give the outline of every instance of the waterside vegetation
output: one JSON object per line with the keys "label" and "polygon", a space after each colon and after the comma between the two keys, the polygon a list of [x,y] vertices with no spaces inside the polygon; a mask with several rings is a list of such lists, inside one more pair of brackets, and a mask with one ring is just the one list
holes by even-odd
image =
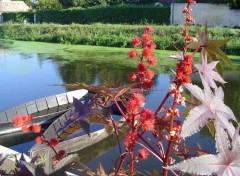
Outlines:
{"label": "waterside vegetation", "polygon": [[[0,39],[7,39],[29,41],[35,41],[56,43],[69,44],[73,44],[90,45],[99,46],[118,47],[125,48],[130,47],[130,41],[133,36],[140,35],[142,31],[143,25],[128,25],[106,24],[101,24],[99,23],[87,25],[75,24],[66,25],[54,24],[25,24],[27,25],[8,23],[4,23],[6,24],[0,25]],[[182,26],[177,26],[155,25],[155,33],[153,34],[153,38],[156,43],[158,49],[165,50],[175,50],[175,46],[181,49],[183,38],[182,34],[178,32],[184,27]],[[229,55],[240,55],[240,29],[226,28],[222,28],[218,27],[216,28],[209,28],[208,33],[211,38],[215,39],[219,39],[228,38],[229,42],[225,45],[220,48]],[[191,33],[195,33],[195,27],[191,26],[189,29]]]}

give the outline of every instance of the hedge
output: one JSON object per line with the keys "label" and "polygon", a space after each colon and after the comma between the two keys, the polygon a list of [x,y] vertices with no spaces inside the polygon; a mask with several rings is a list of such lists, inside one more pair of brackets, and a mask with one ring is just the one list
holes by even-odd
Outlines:
{"label": "hedge", "polygon": [[[130,42],[133,37],[137,35],[141,35],[143,31],[143,25],[129,25],[97,24],[87,25],[73,24],[69,25],[49,24],[18,24],[6,23],[0,26],[0,38],[5,39],[9,39],[31,41],[40,41],[45,42],[64,43],[73,44],[92,45],[99,46],[122,47],[131,47]],[[179,32],[184,26],[174,26],[158,25],[154,25],[154,32],[153,39],[156,43],[159,49],[170,50],[175,50],[174,45],[181,49],[182,49],[183,35]],[[209,34],[209,38],[218,39],[228,38],[231,40],[226,45],[221,48],[225,53],[235,55],[240,55],[240,29],[226,28],[218,28],[209,28],[208,32]],[[192,25],[190,28],[190,34],[195,35],[195,29]]]}
{"label": "hedge", "polygon": [[18,13],[14,12],[10,12],[8,13],[4,13],[2,14],[3,18],[3,21],[6,22],[10,21],[15,22],[24,22],[26,20],[28,22],[33,23],[34,19],[33,20],[34,13],[32,12],[20,12]]}
{"label": "hedge", "polygon": [[130,5],[132,6],[121,5],[123,6],[95,7],[87,9],[74,9],[52,10],[41,10],[36,12],[37,16],[37,21],[40,23],[50,23],[69,24],[74,23],[87,24],[96,23],[100,22],[100,23],[123,24],[143,24],[147,23],[156,24],[170,24],[170,6],[163,7],[147,6],[136,6]]}

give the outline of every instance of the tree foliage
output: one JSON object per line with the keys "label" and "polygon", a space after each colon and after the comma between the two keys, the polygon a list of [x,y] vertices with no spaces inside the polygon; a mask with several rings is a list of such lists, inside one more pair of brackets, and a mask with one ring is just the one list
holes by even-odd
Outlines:
{"label": "tree foliage", "polygon": [[60,8],[61,10],[62,6],[58,1],[59,0],[38,0],[38,3],[36,4],[36,8],[39,10],[56,9],[59,10]]}

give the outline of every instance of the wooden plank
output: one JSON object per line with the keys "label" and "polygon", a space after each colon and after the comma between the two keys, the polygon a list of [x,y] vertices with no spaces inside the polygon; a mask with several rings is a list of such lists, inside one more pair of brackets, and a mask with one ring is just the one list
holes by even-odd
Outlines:
{"label": "wooden plank", "polygon": [[17,112],[18,115],[27,115],[28,113],[27,109],[25,104],[17,106],[15,108]]}
{"label": "wooden plank", "polygon": [[53,113],[58,111],[58,104],[56,96],[49,96],[51,97],[47,97],[46,100],[47,104],[49,109],[48,108],[48,113]]}
{"label": "wooden plank", "polygon": [[34,117],[36,117],[38,113],[38,111],[35,101],[31,101],[31,102],[26,103],[26,107],[28,112],[28,114],[30,114]]}
{"label": "wooden plank", "polygon": [[41,98],[43,99],[38,99],[36,100],[36,104],[38,111],[38,116],[46,115],[48,112],[48,108],[47,103],[45,98]]}
{"label": "wooden plank", "polygon": [[0,115],[0,124],[3,123],[7,123],[8,121],[7,116],[5,112],[1,112]]}
{"label": "wooden plank", "polygon": [[8,122],[12,122],[13,118],[17,115],[16,109],[14,108],[7,110],[6,113],[7,118]]}

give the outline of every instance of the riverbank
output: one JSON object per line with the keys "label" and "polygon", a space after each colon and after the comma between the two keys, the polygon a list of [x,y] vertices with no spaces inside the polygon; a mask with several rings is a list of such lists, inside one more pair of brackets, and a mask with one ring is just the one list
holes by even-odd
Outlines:
{"label": "riverbank", "polygon": [[[84,45],[103,46],[114,47],[127,48],[131,47],[130,41],[134,36],[138,35],[142,35],[144,25],[134,25],[102,24],[100,23],[88,25],[76,24],[65,25],[55,24],[21,24],[5,23],[2,25],[0,25],[0,39],[6,39],[28,41],[35,41],[55,43]],[[184,42],[183,36],[180,32],[184,27],[182,26],[153,25],[154,28],[153,39],[159,49],[164,50],[175,50],[174,45],[180,49],[182,48],[183,40]],[[231,55],[240,55],[240,29],[226,28],[219,28],[209,28],[208,33],[211,39],[222,39],[227,38],[231,40],[221,48],[226,54]],[[196,36],[196,31],[194,25],[189,28],[191,36]]]}
{"label": "riverbank", "polygon": [[[137,59],[129,59],[127,54],[130,48],[105,47],[99,46],[80,45],[62,44],[58,44],[42,42],[28,42],[22,41],[4,40],[0,40],[0,47],[5,48],[11,53],[24,53],[26,54],[35,53],[35,52],[43,55],[46,54],[51,54],[53,58],[63,63],[75,61],[85,61],[89,63],[96,64],[101,63],[102,65],[107,64],[107,65],[112,64],[117,65],[120,67],[126,67],[135,68],[138,61]],[[167,71],[166,68],[168,68],[168,72],[172,67],[174,70],[177,61],[173,59],[168,58],[169,55],[174,54],[178,54],[178,51],[161,50],[157,49],[154,53],[158,60],[157,66],[152,68],[157,72]],[[236,66],[237,70],[240,70],[240,56],[230,55],[228,56]],[[197,58],[199,56],[197,53],[196,57],[195,62],[199,62]],[[222,60],[221,62],[226,70],[227,68]]]}

